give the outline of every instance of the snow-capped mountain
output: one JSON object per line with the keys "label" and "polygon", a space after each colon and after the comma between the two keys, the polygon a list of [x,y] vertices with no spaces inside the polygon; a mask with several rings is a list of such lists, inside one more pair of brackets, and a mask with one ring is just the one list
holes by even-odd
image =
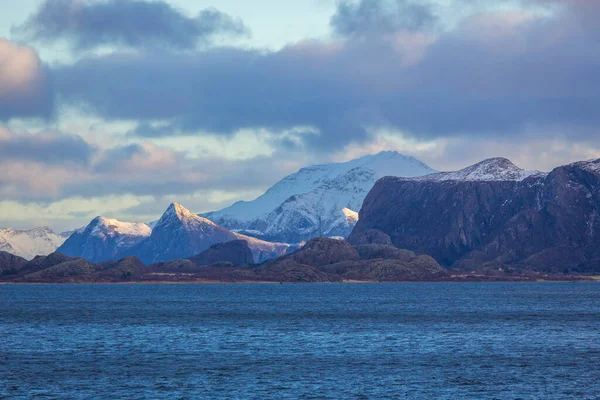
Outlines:
{"label": "snow-capped mountain", "polygon": [[412,178],[416,180],[441,181],[521,181],[532,176],[540,176],[545,174],[539,171],[530,171],[524,170],[516,166],[509,160],[505,158],[490,158],[458,171],[450,172],[442,172],[420,177]]}
{"label": "snow-capped mountain", "polygon": [[312,166],[305,168],[283,179],[254,201],[237,203],[223,210],[204,214],[205,217],[225,227],[267,240],[294,243],[304,241],[316,236],[347,236],[356,222],[356,212],[360,210],[363,200],[376,181],[383,176],[415,177],[437,172],[415,158],[390,151],[364,157],[347,162]]}
{"label": "snow-capped mountain", "polygon": [[72,257],[80,257],[93,262],[99,262],[113,259],[121,252],[132,247],[141,241],[150,236],[152,230],[149,226],[143,223],[136,223],[122,222],[115,219],[110,219],[102,217],[97,217],[86,226],[76,231],[56,251]]}
{"label": "snow-capped mountain", "polygon": [[136,256],[146,264],[179,259],[184,259],[198,254],[215,244],[238,240],[246,240],[253,254],[255,261],[259,262],[285,254],[290,245],[280,243],[271,243],[230,231],[208,220],[193,213],[184,207],[176,203],[172,203],[168,208],[154,227],[150,236],[131,248],[122,252],[119,256]]}
{"label": "snow-capped mountain", "polygon": [[41,227],[30,230],[17,230],[9,228],[0,230],[0,251],[4,251],[24,258],[30,260],[39,255],[47,255],[55,251],[58,247],[64,243],[68,235],[56,233],[47,227]]}

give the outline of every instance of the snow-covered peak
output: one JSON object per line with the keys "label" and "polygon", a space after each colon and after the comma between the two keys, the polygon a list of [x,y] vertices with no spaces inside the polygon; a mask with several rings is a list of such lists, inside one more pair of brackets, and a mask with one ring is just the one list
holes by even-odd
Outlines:
{"label": "snow-covered peak", "polygon": [[527,171],[515,166],[509,159],[499,157],[487,159],[458,171],[450,172],[442,172],[412,179],[416,180],[445,181],[521,181],[531,176],[542,175],[540,171]]}
{"label": "snow-covered peak", "polygon": [[[204,215],[210,219],[224,223],[228,221],[247,222],[266,217],[270,213],[293,196],[309,193],[320,187],[326,186],[353,171],[355,175],[368,172],[376,179],[386,176],[415,177],[430,174],[437,172],[413,157],[404,155],[393,151],[386,151],[374,155],[370,155],[347,162],[318,165],[303,168],[279,181],[264,194],[253,201],[247,202],[238,202],[228,208]],[[234,227],[235,223],[229,224]]]}
{"label": "snow-covered peak", "polygon": [[109,236],[120,235],[144,237],[151,235],[151,228],[146,224],[138,222],[122,222],[115,219],[111,219],[100,216],[93,219],[87,227],[92,235],[102,236],[111,235]]}
{"label": "snow-covered peak", "polygon": [[148,238],[151,234],[152,230],[148,225],[140,222],[125,222],[100,216],[93,219],[85,228],[75,231],[56,251],[72,257],[81,257],[89,261],[98,262],[114,259],[123,249],[127,249]]}
{"label": "snow-covered peak", "polygon": [[199,226],[206,225],[215,226],[217,225],[207,219],[197,215],[178,203],[171,203],[170,205],[153,228],[155,230],[159,230],[174,223],[182,224],[187,228],[192,229]]}
{"label": "snow-covered peak", "polygon": [[570,164],[578,167],[594,173],[596,174],[600,174],[600,159],[594,159],[596,160],[581,161]]}

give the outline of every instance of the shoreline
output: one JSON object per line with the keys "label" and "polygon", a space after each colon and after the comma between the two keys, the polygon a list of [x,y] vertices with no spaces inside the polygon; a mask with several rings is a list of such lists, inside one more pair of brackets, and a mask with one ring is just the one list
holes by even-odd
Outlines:
{"label": "shoreline", "polygon": [[291,285],[335,285],[351,285],[374,284],[431,284],[436,283],[440,284],[451,283],[461,284],[468,283],[511,283],[515,284],[530,283],[600,283],[600,277],[591,277],[588,279],[559,279],[555,280],[547,279],[513,280],[492,279],[486,280],[473,280],[465,279],[457,280],[453,279],[449,280],[417,281],[391,281],[387,282],[377,281],[368,281],[352,280],[332,282],[284,282],[262,281],[219,281],[213,280],[183,281],[179,282],[173,281],[143,281],[121,282],[22,282],[0,281],[0,285],[250,285],[280,285],[284,284]]}

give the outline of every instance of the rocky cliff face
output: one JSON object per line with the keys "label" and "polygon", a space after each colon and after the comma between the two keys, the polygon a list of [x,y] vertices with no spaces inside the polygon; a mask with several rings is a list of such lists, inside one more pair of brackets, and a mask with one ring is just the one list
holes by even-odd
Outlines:
{"label": "rocky cliff face", "polygon": [[[363,240],[367,231],[378,230],[388,235],[396,246],[432,256],[446,267],[478,268],[491,265],[514,266],[539,270],[562,271],[567,269],[575,271],[600,270],[600,164],[600,160],[576,163],[559,167],[547,174],[525,172],[503,159],[493,159],[454,173],[439,174],[417,179],[384,178],[378,181],[365,200],[358,223],[349,239],[350,242]],[[489,173],[482,173],[476,166],[484,166]]]}

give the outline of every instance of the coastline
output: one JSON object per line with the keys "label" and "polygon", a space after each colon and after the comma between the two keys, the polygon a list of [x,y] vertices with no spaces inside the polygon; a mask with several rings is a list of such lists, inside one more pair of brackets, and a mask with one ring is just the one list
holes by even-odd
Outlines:
{"label": "coastline", "polygon": [[304,285],[308,284],[331,285],[335,284],[340,285],[386,284],[427,284],[440,283],[438,284],[453,283],[459,284],[466,283],[512,283],[516,284],[523,283],[600,283],[600,277],[586,277],[586,279],[522,279],[518,280],[496,279],[457,279],[435,280],[417,280],[395,281],[355,280],[349,280],[329,282],[285,282],[263,281],[229,281],[207,280],[183,281],[141,281],[119,282],[22,282],[0,281],[0,285],[250,285],[278,285],[283,284]]}

